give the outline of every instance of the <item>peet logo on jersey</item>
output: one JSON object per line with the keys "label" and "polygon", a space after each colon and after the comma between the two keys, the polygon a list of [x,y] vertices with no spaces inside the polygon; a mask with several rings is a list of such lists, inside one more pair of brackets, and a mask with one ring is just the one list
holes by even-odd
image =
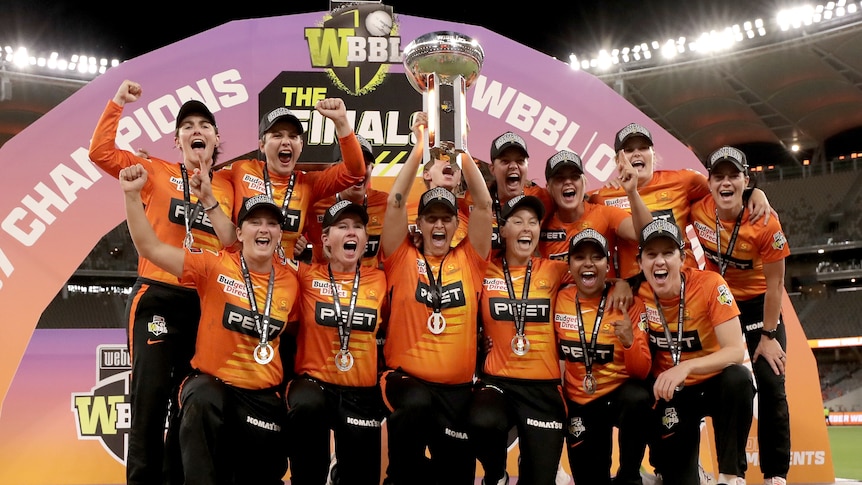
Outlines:
{"label": "peet logo on jersey", "polygon": [[366,245],[365,251],[362,258],[370,258],[374,257],[378,254],[380,247],[380,237],[379,233],[378,235],[368,235],[368,239]]}
{"label": "peet logo on jersey", "polygon": [[[256,322],[250,309],[240,307],[227,303],[225,306],[223,314],[223,327],[228,330],[236,332],[256,338],[260,335],[256,327]],[[269,340],[272,340],[278,336],[285,325],[283,321],[270,317],[269,322]],[[263,315],[260,315],[261,324],[263,322]]]}
{"label": "peet logo on jersey", "polygon": [[[191,215],[196,216],[190,227],[215,236],[215,230],[208,216],[202,207],[195,212],[195,208],[198,204],[190,204]],[[185,202],[181,199],[171,198],[168,218],[173,224],[185,225]]]}
{"label": "peet logo on jersey", "polygon": [[[684,331],[681,340],[681,348],[682,352],[695,352],[704,350],[697,331]],[[662,328],[659,326],[657,330],[651,328],[648,333],[649,337],[650,345],[663,351],[669,351],[670,348],[668,340]],[[677,341],[679,337],[675,330],[671,332],[673,340]]]}
{"label": "peet logo on jersey", "polygon": [[540,233],[540,241],[567,241],[567,234],[565,230],[556,230],[550,229],[548,230],[542,230]]}
{"label": "peet logo on jersey", "polygon": [[[582,343],[578,341],[564,339],[560,339],[559,344],[559,348],[562,355],[569,362],[584,362],[584,355]],[[595,349],[595,354],[591,355],[595,364],[603,365],[612,363],[614,359],[614,345],[597,343]]]}
{"label": "peet logo on jersey", "polygon": [[[551,310],[550,299],[544,298],[538,298],[534,299],[530,298],[523,303],[520,310],[525,317],[525,322],[550,322],[551,316]],[[522,300],[514,300],[507,298],[489,298],[489,304],[491,317],[495,320],[500,321],[515,321],[515,313],[519,304]]]}
{"label": "peet logo on jersey", "polygon": [[374,3],[348,5],[334,9],[324,19],[320,27],[306,27],[304,33],[313,67],[327,69],[327,74],[337,87],[354,96],[365,95],[377,88],[385,79],[389,71],[389,64],[398,64],[402,63],[401,40],[392,7]]}
{"label": "peet logo on jersey", "polygon": [[[443,286],[441,296],[441,309],[466,306],[466,301],[463,286],[461,280],[453,283]],[[429,308],[433,308],[432,297],[432,293],[428,284],[420,281],[417,286],[415,296],[417,302],[426,304]]]}
{"label": "peet logo on jersey", "polygon": [[[373,332],[377,324],[377,309],[355,306],[350,326],[352,330],[369,332]],[[315,304],[315,320],[318,325],[335,328],[338,323],[337,312],[334,303],[317,301]],[[341,318],[346,320],[349,313],[349,306],[345,305],[341,305]]]}
{"label": "peet logo on jersey", "polygon": [[106,345],[98,345],[96,352],[96,366],[97,382],[88,392],[72,393],[71,398],[72,411],[75,417],[78,440],[98,440],[102,446],[116,461],[125,466],[128,447],[128,436],[131,420],[131,409],[129,399],[129,386],[131,370],[130,356],[126,345]]}

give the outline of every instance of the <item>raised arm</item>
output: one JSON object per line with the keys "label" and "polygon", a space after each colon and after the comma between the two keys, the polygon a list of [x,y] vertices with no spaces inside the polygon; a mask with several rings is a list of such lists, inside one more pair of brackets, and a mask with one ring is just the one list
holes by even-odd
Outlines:
{"label": "raised arm", "polygon": [[459,154],[462,161],[462,173],[472,198],[474,206],[468,221],[468,240],[473,247],[480,256],[486,259],[491,251],[493,230],[492,225],[493,220],[492,201],[486,182],[478,166],[469,153]]}
{"label": "raised arm", "polygon": [[[332,120],[335,127],[335,131],[341,147],[343,160],[349,171],[355,178],[362,178],[365,174],[365,163],[361,148],[355,138],[352,126],[347,116],[346,106],[341,98],[328,98],[318,101],[315,107],[316,111],[323,116]],[[350,143],[346,143],[345,137],[351,137]]]}
{"label": "raised arm", "polygon": [[149,260],[166,271],[178,277],[182,275],[185,250],[163,242],[159,239],[146,216],[141,195],[141,190],[146,182],[148,175],[143,166],[137,164],[121,170],[118,178],[125,194],[125,203],[127,223],[132,240],[140,256]]}
{"label": "raised arm", "polygon": [[419,112],[415,114],[412,129],[416,141],[412,150],[398,174],[389,193],[386,212],[384,218],[384,229],[381,235],[381,246],[385,255],[392,255],[408,234],[407,205],[408,198],[417,174],[419,165],[423,157],[424,141],[424,131],[427,127],[427,113]]}
{"label": "raised arm", "polygon": [[199,168],[195,169],[189,181],[190,189],[201,203],[223,247],[231,247],[237,241],[236,227],[227,213],[231,213],[232,207],[221,207],[220,201],[216,198],[213,192],[212,181],[210,175],[212,167],[212,159],[206,160],[202,158],[199,162]]}
{"label": "raised arm", "polygon": [[[632,216],[632,224],[636,235],[639,235],[643,227],[652,222],[652,214],[644,202],[638,191],[638,174],[629,161],[624,157],[620,155],[617,168],[619,173],[619,181],[626,193],[629,200]],[[636,237],[631,240],[639,239]]]}

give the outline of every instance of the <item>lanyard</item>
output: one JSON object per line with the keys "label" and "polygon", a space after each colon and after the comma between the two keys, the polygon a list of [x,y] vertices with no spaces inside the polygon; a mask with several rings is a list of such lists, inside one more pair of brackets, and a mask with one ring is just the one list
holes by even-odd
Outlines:
{"label": "lanyard", "polygon": [[586,341],[585,326],[578,295],[576,292],[575,299],[576,309],[578,316],[578,329],[580,341],[583,353],[585,366],[587,375],[591,375],[592,367],[594,361],[593,357],[596,351],[598,334],[605,309],[605,305],[609,290],[609,287],[606,285],[603,290],[592,332],[590,343]]}
{"label": "lanyard", "polygon": [[[287,222],[287,212],[292,196],[294,190],[296,174],[294,170],[291,174],[285,194],[281,210],[283,216],[285,221],[281,228],[284,229]],[[269,197],[274,200],[274,192],[269,174],[266,165],[264,165],[263,173],[266,192]]]}
{"label": "lanyard", "polygon": [[728,244],[727,253],[723,255],[721,251],[721,233],[722,225],[718,213],[718,209],[716,209],[716,240],[718,264],[720,271],[720,275],[724,276],[735,245],[744,212],[744,206],[737,218],[730,238]]}
{"label": "lanyard", "polygon": [[183,245],[187,249],[191,249],[194,243],[194,238],[191,231],[192,224],[197,218],[202,207],[200,201],[196,202],[192,211],[191,215],[189,215],[191,208],[189,182],[188,173],[184,163],[180,162],[180,168],[183,181],[184,213],[185,236]]}
{"label": "lanyard", "polygon": [[431,293],[433,312],[438,314],[441,313],[442,307],[442,271],[446,257],[448,256],[448,251],[441,261],[438,271],[437,279],[435,280],[431,266],[423,254],[426,270],[426,274],[429,280],[429,285]]}
{"label": "lanyard", "polygon": [[515,324],[516,334],[519,336],[525,336],[526,310],[526,304],[528,300],[532,269],[532,257],[527,263],[525,278],[521,300],[516,301],[513,282],[505,255],[502,259],[502,266],[506,281],[509,298],[514,302],[513,309],[513,316]]}
{"label": "lanyard", "polygon": [[674,340],[661,306],[658,295],[654,293],[654,300],[668,344],[674,366],[678,365],[681,357],[684,320],[685,296],[685,277],[681,273],[681,283],[678,321],[677,340]]}
{"label": "lanyard", "polygon": [[245,284],[248,296],[250,308],[253,314],[256,329],[260,336],[259,348],[268,346],[269,325],[272,297],[273,290],[274,286],[275,272],[271,267],[269,280],[266,292],[265,305],[264,313],[262,322],[258,309],[251,278],[249,272],[244,256],[240,252],[240,259],[242,274]]}
{"label": "lanyard", "polygon": [[330,287],[332,292],[337,321],[337,325],[341,351],[345,353],[348,349],[352,322],[358,294],[360,275],[360,269],[361,265],[357,263],[350,299],[348,312],[345,320],[341,307],[339,293],[330,264],[328,268]]}

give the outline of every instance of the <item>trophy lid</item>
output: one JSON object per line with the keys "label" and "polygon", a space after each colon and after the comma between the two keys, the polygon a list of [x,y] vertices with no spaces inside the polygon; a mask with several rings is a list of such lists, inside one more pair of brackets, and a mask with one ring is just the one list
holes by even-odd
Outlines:
{"label": "trophy lid", "polygon": [[404,47],[403,51],[404,65],[407,72],[408,79],[413,87],[421,93],[427,90],[426,78],[428,74],[435,73],[438,77],[438,83],[451,86],[458,75],[462,75],[468,88],[478,76],[484,59],[484,51],[477,41],[466,35],[450,31],[438,31],[425,34],[417,38]]}

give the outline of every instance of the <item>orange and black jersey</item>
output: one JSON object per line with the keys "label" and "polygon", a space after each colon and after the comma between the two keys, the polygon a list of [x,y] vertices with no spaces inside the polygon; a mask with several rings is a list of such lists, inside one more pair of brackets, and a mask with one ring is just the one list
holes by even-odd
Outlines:
{"label": "orange and black jersey", "polygon": [[[543,257],[555,260],[568,261],[569,240],[580,231],[591,228],[602,234],[606,239],[611,252],[611,261],[615,251],[618,231],[621,224],[632,215],[621,208],[595,204],[585,201],[583,215],[579,220],[572,222],[562,222],[555,212],[546,217],[542,225],[538,250]],[[614,268],[611,267],[606,278],[615,278]]]}
{"label": "orange and black jersey", "polygon": [[[707,178],[702,174],[691,169],[655,171],[652,179],[646,186],[638,188],[638,192],[654,218],[661,218],[677,224],[683,235],[691,222],[690,209],[692,203],[710,196]],[[629,278],[640,272],[636,258],[638,253],[638,242],[621,239],[616,242],[620,277]],[[631,211],[631,205],[623,188],[604,187],[590,193],[590,201]],[[697,260],[692,252],[690,243],[686,237],[686,247],[687,255],[685,263],[687,267],[697,267]]]}
{"label": "orange and black jersey", "polygon": [[[283,228],[282,246],[291,258],[296,241],[303,232],[309,212],[314,202],[331,196],[363,180],[365,173],[365,162],[356,135],[352,134],[338,139],[344,158],[344,162],[332,165],[324,170],[304,172],[295,167],[292,175],[284,176],[269,172],[273,201],[282,208],[293,177],[293,184]],[[255,159],[237,160],[214,174],[214,179],[224,179],[232,189],[233,198],[229,207],[233,208],[232,220],[235,221],[245,200],[254,196],[267,193],[264,171],[267,162]]]}
{"label": "orange and black jersey", "polygon": [[581,313],[579,317],[576,303],[577,287],[573,285],[560,290],[556,301],[554,319],[560,358],[565,364],[564,389],[567,399],[583,405],[613,391],[629,378],[643,379],[650,373],[651,359],[647,333],[645,308],[642,300],[636,296],[627,313],[631,321],[634,340],[630,348],[625,348],[614,333],[613,322],[624,320],[623,312],[606,302],[595,343],[595,353],[591,355],[591,374],[596,380],[596,392],[591,395],[584,392],[583,383],[586,373],[586,366],[579,328],[582,324],[588,350],[593,348],[593,336],[601,297],[579,299]]}
{"label": "orange and black jersey", "polygon": [[[362,262],[363,266],[381,268],[380,243],[380,236],[383,230],[383,222],[388,202],[388,193],[368,187],[365,206],[369,219],[366,229],[368,240]],[[339,201],[336,195],[315,202],[312,208],[312,217],[308,219],[305,233],[308,242],[312,244],[312,262],[319,263],[327,262],[321,243],[323,217],[327,209]]]}
{"label": "orange and black jersey", "polygon": [[[529,288],[526,304],[522,299],[525,282],[527,266],[509,266],[515,300],[510,297],[501,258],[495,258],[489,265],[484,278],[480,298],[482,320],[485,336],[491,338],[494,344],[485,358],[483,374],[518,379],[560,380],[560,370],[552,318],[555,299],[561,284],[569,280],[568,265],[562,262],[533,257]],[[524,334],[530,342],[530,350],[523,356],[516,355],[509,344],[516,335],[515,321],[518,302],[522,303],[521,311],[525,322]]]}
{"label": "orange and black jersey", "polygon": [[[713,327],[728,321],[740,314],[739,310],[730,289],[725,281],[718,273],[694,268],[684,268],[682,272],[685,278],[685,297],[684,320],[681,343],[681,361],[697,358],[716,352],[721,348]],[[643,300],[646,310],[650,343],[653,354],[652,374],[656,376],[673,366],[673,362],[668,340],[659,314],[655,304],[654,294],[649,284],[641,284],[638,295]],[[660,299],[661,308],[671,336],[675,341],[679,341],[678,325],[680,297],[668,299]],[[685,385],[691,385],[704,381],[720,372],[716,371],[708,374],[696,375],[691,374],[686,378]]]}
{"label": "orange and black jersey", "polygon": [[[275,273],[269,322],[268,339],[276,355],[269,364],[257,364],[253,353],[261,337],[255,321],[240,264],[240,253],[226,251],[216,252],[193,249],[185,254],[182,281],[194,284],[201,299],[202,312],[197,336],[196,350],[191,362],[193,368],[214,376],[233,386],[251,390],[272,388],[282,383],[283,379],[282,361],[279,355],[279,341],[298,294],[298,286],[295,268],[277,263],[272,264]],[[261,323],[266,306],[266,296],[270,274],[250,272],[254,296]]]}
{"label": "orange and black jersey", "polygon": [[767,225],[746,223],[749,217],[749,210],[745,208],[731,254],[727,253],[737,220],[721,221],[720,256],[717,251],[716,224],[716,205],[713,197],[707,197],[692,206],[692,219],[695,232],[703,248],[706,260],[706,269],[719,272],[719,260],[727,265],[724,277],[737,301],[744,301],[766,293],[766,280],[763,270],[763,264],[777,262],[790,255],[790,249],[777,216],[770,217]]}
{"label": "orange and black jersey", "polygon": [[[173,246],[182,247],[186,234],[184,182],[180,163],[172,163],[156,158],[141,158],[128,151],[117,148],[115,140],[123,108],[113,101],[109,101],[97,125],[90,145],[89,156],[91,161],[114,178],[118,178],[121,170],[139,163],[148,171],[148,180],[141,192],[147,218],[160,240]],[[222,247],[209,218],[201,206],[197,206],[197,198],[189,191],[190,212],[195,218],[190,225],[195,248],[218,250]],[[183,286],[175,276],[163,270],[148,260],[139,257],[138,273],[141,277],[175,286]],[[230,202],[230,187],[226,184],[213,180],[213,193],[222,205]],[[193,176],[189,170],[187,177]]]}
{"label": "orange and black jersey", "polygon": [[[393,312],[389,319],[384,353],[387,366],[394,369],[398,368],[415,377],[439,384],[464,384],[472,381],[476,365],[477,349],[477,335],[478,297],[488,262],[477,253],[468,239],[449,251],[445,257],[430,257],[426,259],[408,235],[392,255],[385,255],[384,268],[387,278]],[[428,320],[433,311],[432,294],[427,271],[432,272],[435,283],[439,283],[442,288],[440,296],[441,309],[446,325],[442,333],[435,335],[428,329]]]}
{"label": "orange and black jersey", "polygon": [[[341,386],[356,387],[370,387],[376,385],[378,379],[377,331],[387,314],[387,286],[384,272],[376,268],[361,266],[357,297],[351,323],[348,349],[354,358],[354,366],[345,372],[335,366],[335,358],[341,349],[336,308],[329,275],[328,264],[315,264],[309,265],[300,263],[298,275],[300,288],[300,300],[290,321],[298,320],[297,339],[297,352],[295,360],[295,372],[300,375],[307,374],[320,381]],[[342,318],[346,320],[349,313],[355,273],[333,272]]]}

